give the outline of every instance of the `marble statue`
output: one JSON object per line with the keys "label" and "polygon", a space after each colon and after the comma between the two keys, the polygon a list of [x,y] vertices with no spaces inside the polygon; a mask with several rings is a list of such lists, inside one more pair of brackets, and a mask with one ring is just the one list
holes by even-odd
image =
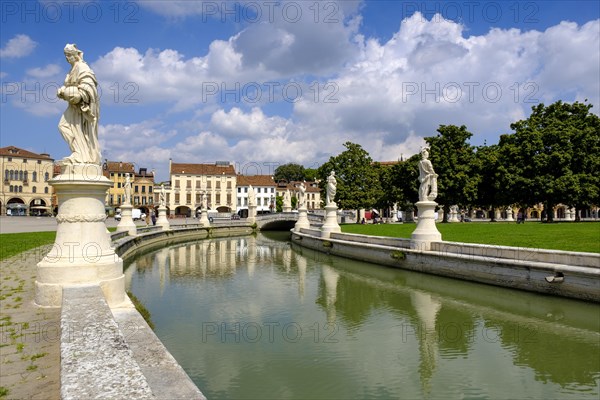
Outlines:
{"label": "marble statue", "polygon": [[131,185],[130,174],[126,172],[125,177],[124,189],[125,193],[125,204],[130,204],[131,200]]}
{"label": "marble statue", "polygon": [[166,203],[166,193],[165,189],[164,184],[161,184],[161,190],[159,196],[159,207],[165,207]]}
{"label": "marble statue", "polygon": [[298,199],[298,203],[297,208],[300,209],[306,208],[306,197],[305,199],[306,188],[304,182],[301,182],[299,186]]}
{"label": "marble statue", "polygon": [[290,208],[291,210],[291,196],[289,190],[287,190],[284,192],[283,201],[283,207],[286,208]]}
{"label": "marble statue", "polygon": [[71,70],[66,76],[64,84],[57,92],[57,97],[68,102],[68,106],[59,122],[58,129],[72,151],[71,155],[61,160],[61,164],[101,164],[101,157],[98,140],[99,100],[97,88],[98,84],[94,73],[83,59],[83,52],[77,48],[75,44],[67,44],[64,49],[65,57],[71,66]]}
{"label": "marble statue", "polygon": [[252,186],[253,185],[249,185],[248,194],[248,206],[255,206],[256,204],[256,198],[254,190]]}
{"label": "marble statue", "polygon": [[437,175],[434,170],[431,161],[428,159],[429,153],[427,148],[422,148],[421,153],[422,159],[419,163],[419,179],[420,183],[419,192],[419,201],[433,201],[437,196]]}
{"label": "marble statue", "polygon": [[327,179],[326,201],[326,205],[330,205],[335,204],[335,197],[337,189],[337,182],[335,176],[335,171],[331,171],[331,172]]}
{"label": "marble statue", "polygon": [[202,194],[202,208],[204,209],[208,208],[207,198],[207,194],[206,191],[203,191]]}

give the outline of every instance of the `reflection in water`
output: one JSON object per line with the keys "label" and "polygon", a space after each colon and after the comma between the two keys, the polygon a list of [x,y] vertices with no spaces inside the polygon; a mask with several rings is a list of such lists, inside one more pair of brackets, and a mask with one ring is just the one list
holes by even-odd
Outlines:
{"label": "reflection in water", "polygon": [[152,313],[157,334],[198,385],[209,398],[366,398],[598,398],[600,377],[600,313],[597,305],[380,267],[329,256],[294,246],[275,237],[260,235],[229,239],[206,240],[166,248],[138,257],[126,270],[126,282]]}

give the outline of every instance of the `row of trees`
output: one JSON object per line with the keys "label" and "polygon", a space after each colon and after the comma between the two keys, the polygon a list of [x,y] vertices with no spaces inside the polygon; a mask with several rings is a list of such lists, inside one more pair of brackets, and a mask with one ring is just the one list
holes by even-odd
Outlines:
{"label": "row of trees", "polygon": [[[452,204],[464,208],[492,208],[508,206],[530,207],[543,202],[548,222],[554,220],[553,207],[560,203],[578,209],[600,204],[600,117],[590,112],[591,104],[577,102],[570,104],[559,101],[549,106],[535,105],[529,118],[510,124],[514,133],[502,135],[497,145],[471,146],[468,140],[473,136],[466,126],[441,125],[436,136],[424,138],[430,148],[430,158],[438,176],[438,203],[443,205],[446,217]],[[340,209],[387,208],[396,203],[403,209],[410,209],[418,200],[418,154],[391,166],[382,165],[373,161],[369,154],[358,144],[346,142],[345,151],[331,158],[315,171],[323,186],[330,171],[335,169],[338,182],[336,201]],[[295,180],[307,179],[307,174],[299,174]]]}

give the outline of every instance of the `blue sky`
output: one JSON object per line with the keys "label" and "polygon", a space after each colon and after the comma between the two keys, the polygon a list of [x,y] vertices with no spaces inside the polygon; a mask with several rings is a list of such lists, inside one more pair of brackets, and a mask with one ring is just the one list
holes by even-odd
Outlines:
{"label": "blue sky", "polygon": [[0,10],[1,146],[13,145],[36,152],[47,152],[57,160],[70,153],[57,130],[57,123],[66,106],[54,96],[69,69],[62,52],[66,43],[76,43],[98,78],[102,92],[99,135],[104,159],[136,162],[136,166],[156,169],[159,181],[168,179],[168,162],[212,162],[225,159],[235,163],[239,172],[270,174],[275,165],[293,161],[313,168],[343,150],[344,141],[358,142],[377,160],[392,160],[417,153],[425,137],[434,135],[439,124],[465,124],[473,134],[472,144],[496,143],[500,134],[510,132],[510,123],[527,116],[532,106],[540,102],[589,100],[598,114],[600,98],[600,1],[573,1],[429,2],[417,1],[249,1],[232,2],[206,1],[2,1]]}

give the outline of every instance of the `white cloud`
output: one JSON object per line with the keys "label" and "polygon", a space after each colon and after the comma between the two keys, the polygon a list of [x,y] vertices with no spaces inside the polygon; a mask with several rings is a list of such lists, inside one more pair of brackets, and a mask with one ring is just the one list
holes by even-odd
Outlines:
{"label": "white cloud", "polygon": [[61,67],[56,64],[49,64],[44,67],[40,67],[29,69],[25,73],[31,77],[40,79],[47,78],[54,77],[61,73],[62,71]]}
{"label": "white cloud", "polygon": [[99,130],[99,140],[102,148],[107,150],[111,153],[120,149],[128,149],[140,150],[147,147],[156,146],[168,140],[178,133],[173,130],[164,128],[159,121],[151,120],[129,125],[116,124],[100,125]]}
{"label": "white cloud", "polygon": [[4,47],[0,49],[0,58],[21,58],[26,56],[30,54],[38,44],[34,41],[27,35],[23,34],[18,34],[9,40]]}

